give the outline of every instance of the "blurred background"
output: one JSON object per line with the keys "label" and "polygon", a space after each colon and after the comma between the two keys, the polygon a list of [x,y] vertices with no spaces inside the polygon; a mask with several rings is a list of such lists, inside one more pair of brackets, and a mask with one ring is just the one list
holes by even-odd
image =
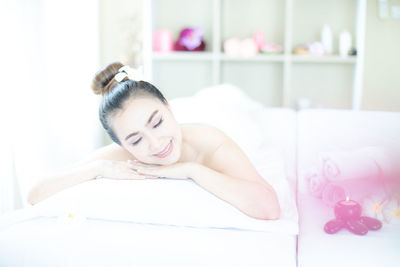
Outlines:
{"label": "blurred background", "polygon": [[35,183],[34,174],[45,173],[67,167],[83,158],[97,148],[111,143],[102,128],[97,113],[101,97],[93,94],[90,87],[93,76],[101,68],[116,60],[134,67],[144,66],[146,78],[157,86],[169,99],[191,95],[208,86],[224,83],[234,84],[267,107],[279,107],[295,109],[317,108],[391,111],[400,112],[400,0],[248,0],[201,0],[195,1],[173,0],[69,0],[0,0],[0,25],[2,40],[0,44],[1,105],[0,196],[0,214],[26,205],[26,196],[31,186]]}

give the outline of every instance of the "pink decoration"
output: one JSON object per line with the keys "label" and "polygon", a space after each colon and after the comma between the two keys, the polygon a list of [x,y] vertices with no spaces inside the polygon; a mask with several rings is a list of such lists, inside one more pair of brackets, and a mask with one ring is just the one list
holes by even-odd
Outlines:
{"label": "pink decoration", "polygon": [[226,55],[231,56],[240,56],[240,50],[241,40],[237,38],[229,38],[231,39],[227,39],[224,43],[224,51]]}
{"label": "pink decoration", "polygon": [[368,230],[378,230],[382,227],[382,223],[378,220],[370,217],[361,216],[362,209],[360,205],[355,201],[351,200],[347,197],[345,200],[341,200],[336,203],[334,209],[335,219],[331,220],[326,223],[324,227],[324,231],[329,234],[333,234],[344,228],[355,234],[360,235],[364,235],[368,233]]}
{"label": "pink decoration", "polygon": [[317,170],[313,170],[305,174],[305,178],[308,188],[309,192],[314,196],[320,198],[322,197],[322,191],[323,193],[325,187],[328,183],[328,180],[323,177]]}
{"label": "pink decoration", "polygon": [[344,188],[341,186],[334,183],[328,183],[324,188],[322,194],[322,199],[325,204],[331,207],[338,201],[343,199],[346,197],[346,193]]}
{"label": "pink decoration", "polygon": [[194,28],[186,28],[181,31],[178,41],[175,43],[175,47],[174,47],[176,51],[201,51],[205,50],[205,43],[203,40],[204,31],[201,27],[198,27]]}
{"label": "pink decoration", "polygon": [[265,53],[281,53],[283,50],[281,45],[274,44],[270,43],[272,44],[267,44],[262,47],[262,52]]}
{"label": "pink decoration", "polygon": [[257,55],[258,51],[257,45],[253,39],[249,38],[241,40],[237,38],[229,38],[231,39],[227,39],[224,43],[224,52],[229,56],[248,57]]}
{"label": "pink decoration", "polygon": [[385,167],[385,159],[373,156],[373,152],[376,156],[378,152],[384,153],[373,147],[366,149],[362,149],[355,151],[339,151],[327,153],[321,155],[322,174],[329,180],[333,181],[363,178],[373,178],[381,176],[381,165]]}
{"label": "pink decoration", "polygon": [[392,158],[395,158],[387,150],[381,147],[367,147],[356,150],[344,151],[332,151],[319,154],[319,164],[311,171],[305,174],[304,178],[310,194],[321,199],[328,206],[332,207],[339,199],[348,196],[355,200],[360,202],[372,195],[383,192],[388,197],[395,192],[395,188],[398,188],[394,182],[398,172]]}
{"label": "pink decoration", "polygon": [[169,52],[173,51],[173,35],[171,31],[167,30],[158,30],[154,32],[153,37],[153,50],[159,52]]}
{"label": "pink decoration", "polygon": [[347,198],[348,199],[342,200],[340,201],[335,204],[334,211],[336,218],[345,220],[356,219],[360,217],[362,209],[360,205],[356,202]]}
{"label": "pink decoration", "polygon": [[325,54],[325,48],[322,43],[318,42],[313,42],[307,46],[309,53],[315,55],[320,56]]}
{"label": "pink decoration", "polygon": [[240,52],[241,56],[248,57],[249,57],[257,55],[258,51],[257,45],[252,38],[248,38],[241,41]]}
{"label": "pink decoration", "polygon": [[258,51],[259,53],[264,46],[265,44],[265,37],[263,32],[259,31],[258,31],[254,33],[253,38],[253,39],[257,46]]}
{"label": "pink decoration", "polygon": [[[346,195],[358,201],[362,201],[366,197],[372,194],[378,193],[384,187],[383,183],[390,183],[390,180],[383,180],[376,178],[360,178],[356,179],[348,180],[332,182],[325,179],[319,181],[323,187],[321,192],[320,197],[326,205],[331,207],[338,201],[345,198]],[[317,197],[317,195],[313,194],[311,190],[313,188],[309,185],[310,193]],[[316,180],[314,183],[318,183]]]}

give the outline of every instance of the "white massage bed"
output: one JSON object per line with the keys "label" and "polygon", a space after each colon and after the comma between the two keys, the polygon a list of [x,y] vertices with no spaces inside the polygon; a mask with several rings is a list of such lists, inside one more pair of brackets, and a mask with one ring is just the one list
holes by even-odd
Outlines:
{"label": "white massage bed", "polygon": [[280,234],[225,229],[209,229],[156,225],[115,222],[96,220],[88,220],[83,227],[75,229],[63,229],[58,227],[56,219],[39,218],[15,225],[0,235],[0,260],[1,266],[111,266],[275,266],[296,266],[296,235]]}
{"label": "white massage bed", "polygon": [[269,266],[296,267],[296,246],[298,230],[298,218],[295,200],[295,112],[285,109],[267,109],[247,98],[239,89],[226,85],[205,89],[194,97],[177,99],[170,102],[179,123],[205,123],[217,126],[228,134],[242,147],[261,174],[277,191],[281,207],[281,219],[277,221],[265,221],[253,219],[241,213],[231,206],[202,189],[193,182],[170,179],[150,180],[137,187],[137,181],[121,181],[105,179],[91,181],[62,191],[35,206],[15,211],[2,216],[0,220],[0,266],[188,266]]}

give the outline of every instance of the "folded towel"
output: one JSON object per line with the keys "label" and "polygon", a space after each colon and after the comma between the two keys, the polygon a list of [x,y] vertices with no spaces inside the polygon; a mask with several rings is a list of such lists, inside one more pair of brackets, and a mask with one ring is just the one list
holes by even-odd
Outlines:
{"label": "folded towel", "polygon": [[382,192],[387,195],[386,185],[382,182],[386,182],[379,179],[364,179],[360,179],[346,180],[334,182],[328,182],[325,186],[321,194],[321,198],[326,205],[333,207],[338,201],[346,199],[346,197],[361,203],[366,197]]}
{"label": "folded towel", "polygon": [[313,196],[321,199],[325,205],[332,207],[339,201],[347,197],[360,203],[364,209],[363,213],[368,216],[377,218],[387,223],[400,223],[400,173],[399,168],[400,164],[395,162],[400,158],[394,152],[390,152],[382,147],[366,147],[361,149],[349,151],[331,151],[318,154],[319,164],[314,165],[312,169],[305,173],[304,176],[309,193]]}
{"label": "folded towel", "polygon": [[375,178],[392,176],[393,171],[393,167],[392,159],[384,147],[366,147],[361,149],[349,151],[336,151],[320,153],[319,157],[321,169],[321,174],[327,179],[331,181],[365,178]]}
{"label": "folded towel", "polygon": [[322,193],[325,187],[328,184],[328,180],[323,176],[321,174],[318,170],[314,168],[305,174],[305,178],[308,190],[310,194],[316,197],[320,198],[322,197]]}

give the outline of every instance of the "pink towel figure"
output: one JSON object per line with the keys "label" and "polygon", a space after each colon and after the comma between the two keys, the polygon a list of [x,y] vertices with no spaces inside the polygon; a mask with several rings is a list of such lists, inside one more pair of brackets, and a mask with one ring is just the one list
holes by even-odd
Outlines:
{"label": "pink towel figure", "polygon": [[322,197],[322,193],[325,187],[328,183],[328,181],[325,177],[321,175],[319,171],[315,169],[313,169],[304,175],[308,190],[310,194],[316,197],[320,198]]}
{"label": "pink towel figure", "polygon": [[389,150],[382,147],[367,147],[356,150],[346,151],[332,151],[319,154],[319,164],[306,174],[304,176],[309,193],[313,196],[321,199],[328,206],[332,207],[339,201],[348,197],[360,203],[369,197],[379,194],[384,195],[385,199],[389,199],[396,195],[400,195],[400,162],[396,163],[400,157],[397,157],[394,151],[390,152]]}
{"label": "pink towel figure", "polygon": [[346,193],[345,189],[341,186],[331,182],[325,186],[323,191],[322,194],[322,199],[324,203],[330,207],[333,207],[338,201],[346,199]]}
{"label": "pink towel figure", "polygon": [[365,198],[378,192],[382,192],[386,194],[385,180],[381,179],[371,178],[362,179],[364,178],[359,178],[359,179],[336,181],[338,182],[329,182],[324,188],[322,194],[322,199],[325,204],[332,207],[339,201],[345,199],[347,197],[358,202],[362,202]]}
{"label": "pink towel figure", "polygon": [[392,160],[388,156],[384,148],[380,147],[368,147],[350,151],[337,151],[322,153],[319,155],[322,175],[327,179],[331,181],[334,181],[363,178],[375,178],[385,176],[389,176],[392,172],[393,167]]}

